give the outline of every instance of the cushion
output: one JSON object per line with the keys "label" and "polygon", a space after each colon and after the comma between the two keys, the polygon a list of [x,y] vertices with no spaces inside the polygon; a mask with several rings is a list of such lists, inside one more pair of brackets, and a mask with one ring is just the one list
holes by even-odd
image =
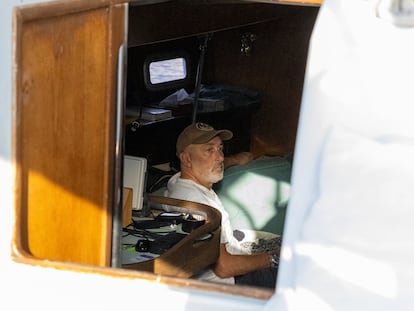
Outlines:
{"label": "cushion", "polygon": [[215,186],[215,190],[229,214],[231,223],[234,229],[246,229],[271,232],[278,235],[282,235],[287,205],[290,192],[291,162],[287,159],[283,157],[263,157],[253,161],[246,165],[229,167],[225,172],[223,180]]}

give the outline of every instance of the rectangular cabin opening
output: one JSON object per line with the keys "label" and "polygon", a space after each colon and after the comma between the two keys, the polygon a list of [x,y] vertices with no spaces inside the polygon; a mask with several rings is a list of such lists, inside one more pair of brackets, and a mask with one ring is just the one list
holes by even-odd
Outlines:
{"label": "rectangular cabin opening", "polygon": [[[16,165],[16,231],[13,248],[14,259],[23,263],[114,274],[98,268],[117,267],[132,269],[127,274],[123,268],[119,275],[156,280],[163,276],[176,277],[174,284],[222,292],[222,287],[211,284],[193,284],[190,278],[201,266],[212,264],[217,256],[220,216],[216,211],[199,205],[161,199],[168,180],[179,168],[175,148],[177,136],[188,125],[195,121],[208,123],[218,129],[230,129],[235,136],[223,146],[225,156],[247,151],[277,160],[250,166],[246,176],[245,167],[231,167],[232,172],[214,187],[227,209],[234,229],[264,231],[283,236],[284,218],[288,207],[290,170],[292,165],[309,41],[319,8],[319,0],[300,2],[293,0],[281,3],[234,1],[179,1],[118,2],[72,1],[25,5],[16,9],[14,19],[15,106],[14,125],[14,161]],[[128,227],[135,218],[155,216],[151,208],[165,204],[193,211],[192,216],[198,221],[206,220],[190,245],[179,241],[185,250],[164,256],[159,260],[135,260],[146,245],[133,240],[130,245],[123,244],[123,234],[132,235]],[[262,198],[256,193],[270,185],[274,200],[260,209],[250,209]],[[230,287],[226,292],[266,299],[273,293]],[[125,85],[122,84],[123,50],[126,57]],[[67,241],[71,247],[61,248],[61,240]],[[119,98],[125,86],[125,104]],[[125,251],[129,255],[127,264],[123,260]],[[122,147],[118,149],[118,140],[122,140]],[[123,209],[118,207],[121,196]]]}
{"label": "rectangular cabin opening", "polygon": [[[129,11],[128,59],[126,88],[124,148],[125,156],[145,160],[140,162],[146,175],[142,195],[165,195],[167,181],[180,169],[176,151],[176,141],[179,134],[184,128],[194,122],[205,122],[218,129],[230,129],[235,136],[224,144],[224,155],[230,155],[245,151],[253,152],[259,159],[245,167],[233,167],[230,175],[213,187],[228,209],[234,229],[264,231],[282,237],[285,217],[289,199],[290,178],[309,41],[319,7],[315,5],[310,6],[243,2],[221,3],[178,2],[174,1],[149,5],[130,4]],[[265,202],[259,198],[241,198],[240,192],[272,191],[273,201]],[[143,204],[131,212],[132,217],[147,217],[152,212],[143,199]],[[141,269],[133,265],[128,254],[124,268]],[[253,199],[262,207],[254,211],[250,206]],[[248,174],[252,175],[241,184],[236,181],[245,178]],[[271,182],[260,183],[265,178]],[[229,192],[238,198],[230,197]]]}

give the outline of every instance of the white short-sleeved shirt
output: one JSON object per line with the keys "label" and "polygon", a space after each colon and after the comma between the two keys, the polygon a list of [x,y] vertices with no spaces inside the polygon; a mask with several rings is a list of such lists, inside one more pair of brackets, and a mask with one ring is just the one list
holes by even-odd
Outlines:
{"label": "white short-sleeved shirt", "polygon": [[[181,178],[181,173],[179,172],[172,176],[167,185],[167,190],[166,195],[173,198],[196,202],[208,205],[220,211],[222,217],[221,224],[221,236],[220,240],[223,245],[229,243],[234,239],[233,232],[227,211],[224,208],[219,198],[213,189],[209,189],[188,179]],[[234,278],[220,278],[210,269],[196,277],[199,278],[211,281],[234,284]]]}

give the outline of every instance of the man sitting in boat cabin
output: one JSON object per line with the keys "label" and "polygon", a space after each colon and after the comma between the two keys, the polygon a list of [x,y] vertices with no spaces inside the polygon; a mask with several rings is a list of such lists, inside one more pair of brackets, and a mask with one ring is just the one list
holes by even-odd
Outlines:
{"label": "man sitting in boat cabin", "polygon": [[[222,216],[220,249],[218,259],[215,265],[195,277],[201,279],[216,282],[274,288],[276,283],[278,259],[280,248],[270,253],[266,253],[243,255],[235,255],[228,252],[226,246],[235,239],[228,215],[216,193],[213,189],[213,184],[219,182],[223,177],[225,162],[223,151],[223,142],[232,138],[234,134],[228,130],[216,130],[210,125],[198,122],[185,128],[179,136],[176,145],[176,153],[180,161],[180,171],[170,178],[167,187],[169,197],[197,202],[209,205],[220,211]],[[249,153],[241,154],[241,160],[250,161]],[[235,164],[234,162],[226,165]]]}

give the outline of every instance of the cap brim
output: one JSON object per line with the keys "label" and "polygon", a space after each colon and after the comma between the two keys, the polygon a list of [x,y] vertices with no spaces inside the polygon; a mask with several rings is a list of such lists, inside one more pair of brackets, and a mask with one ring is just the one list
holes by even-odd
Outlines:
{"label": "cap brim", "polygon": [[233,133],[229,130],[219,130],[218,132],[217,130],[217,135],[215,136],[218,136],[224,141],[230,140],[233,136]]}
{"label": "cap brim", "polygon": [[207,132],[203,135],[199,136],[199,137],[191,143],[196,144],[201,144],[206,143],[215,137],[218,136],[224,141],[230,140],[233,136],[233,133],[229,130],[216,130],[218,131]]}

